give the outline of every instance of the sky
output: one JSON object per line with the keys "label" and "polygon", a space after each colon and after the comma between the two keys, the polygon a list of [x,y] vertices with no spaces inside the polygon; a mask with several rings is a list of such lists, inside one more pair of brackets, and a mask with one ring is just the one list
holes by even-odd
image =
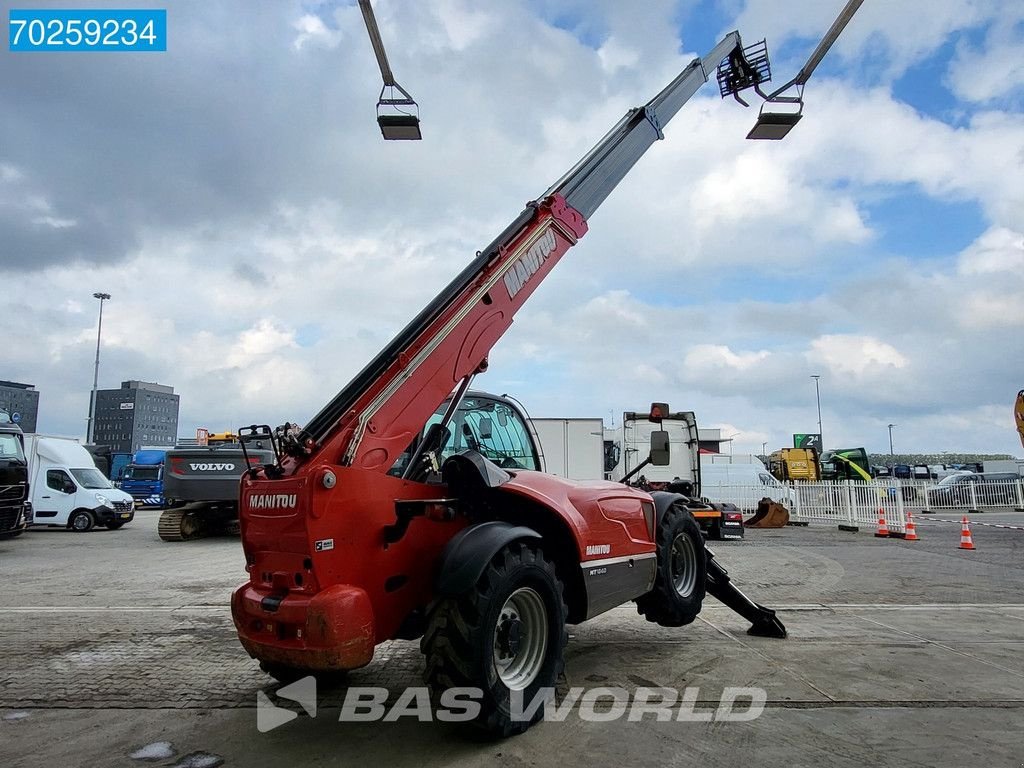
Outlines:
{"label": "sky", "polygon": [[[374,119],[380,76],[356,2],[170,1],[129,5],[168,8],[168,51],[147,53],[0,53],[0,278],[6,287],[0,378],[34,384],[40,393],[39,432],[84,437],[97,333],[98,291],[105,291],[99,387],[137,379],[171,385],[181,397],[179,435],[309,419],[484,246],[595,144],[628,108],[645,103],[693,59],[735,28],[748,44],[767,38],[776,87],[793,77],[844,4],[841,0],[645,0],[375,0],[374,7],[395,76],[420,104],[421,142],[384,142]],[[952,451],[1023,454],[1011,413],[1024,373],[1024,5],[1017,0],[866,1],[805,88],[803,119],[783,142],[746,141],[757,111],[720,96],[713,80],[698,92],[590,221],[589,231],[522,308],[475,386],[518,397],[535,417],[603,417],[608,423],[658,400],[695,413],[702,427],[720,428],[739,454],[792,445],[792,434],[819,431],[814,375],[819,375],[824,447],[864,446],[871,452],[888,452],[890,423],[896,453]],[[124,3],[72,2],[67,7],[124,7]],[[0,1],[4,27],[12,4]]]}

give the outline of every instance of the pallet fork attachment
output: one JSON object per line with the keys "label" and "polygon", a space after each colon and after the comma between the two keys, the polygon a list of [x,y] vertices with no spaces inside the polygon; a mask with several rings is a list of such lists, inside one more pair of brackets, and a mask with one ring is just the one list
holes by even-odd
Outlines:
{"label": "pallet fork attachment", "polygon": [[718,563],[713,552],[705,546],[707,575],[706,580],[706,591],[731,609],[751,622],[748,634],[756,636],[783,639],[787,637],[786,628],[778,618],[775,611],[753,601],[733,584],[725,568]]}

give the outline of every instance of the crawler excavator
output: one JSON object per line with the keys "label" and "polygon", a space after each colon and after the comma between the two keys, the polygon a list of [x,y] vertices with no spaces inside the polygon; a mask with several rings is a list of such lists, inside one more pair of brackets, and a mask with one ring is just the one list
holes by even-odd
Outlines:
{"label": "crawler excavator", "polygon": [[[761,77],[748,61],[735,31],[686,68],[648,104],[629,111],[589,153],[527,207],[306,425],[252,425],[238,429],[243,447],[258,440],[273,447],[274,460],[246,470],[241,479],[239,513],[248,580],[232,594],[232,614],[241,645],[277,679],[355,669],[370,663],[376,644],[393,639],[420,639],[427,684],[440,707],[452,689],[476,691],[476,725],[499,737],[522,732],[544,714],[529,704],[553,696],[568,636],[567,628],[632,600],[646,620],[671,628],[693,623],[709,593],[750,621],[750,634],[782,638],[786,630],[773,611],[744,596],[704,544],[699,527],[679,493],[643,491],[610,481],[576,482],[543,473],[523,417],[509,400],[469,391],[473,377],[487,369],[489,352],[510,326],[514,316],[565,253],[587,232],[589,218],[721,61],[732,88],[755,84]],[[655,465],[668,462],[668,433],[654,432],[650,459]],[[655,420],[669,409],[662,403],[650,413]]]}

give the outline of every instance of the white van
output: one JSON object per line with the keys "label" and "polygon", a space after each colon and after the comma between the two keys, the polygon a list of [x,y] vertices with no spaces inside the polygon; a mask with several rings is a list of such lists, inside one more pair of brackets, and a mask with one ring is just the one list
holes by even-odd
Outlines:
{"label": "white van", "polygon": [[25,447],[29,469],[30,496],[34,515],[34,526],[59,526],[82,532],[90,530],[96,525],[103,525],[110,529],[118,529],[134,518],[134,501],[130,495],[113,487],[96,466],[89,452],[72,439],[31,435],[25,435]]}
{"label": "white van", "polygon": [[762,498],[767,497],[783,505],[792,511],[794,504],[794,492],[771,475],[760,461],[752,463],[721,463],[708,461],[701,455],[701,495],[709,501],[734,504],[744,511],[754,511]]}

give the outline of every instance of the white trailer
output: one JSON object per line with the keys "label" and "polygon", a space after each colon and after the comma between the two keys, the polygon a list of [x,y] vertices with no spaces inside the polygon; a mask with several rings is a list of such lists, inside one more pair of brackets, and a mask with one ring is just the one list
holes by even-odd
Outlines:
{"label": "white trailer", "polygon": [[536,418],[532,422],[544,463],[544,468],[547,473],[574,480],[588,481],[604,479],[604,428],[602,418]]}

